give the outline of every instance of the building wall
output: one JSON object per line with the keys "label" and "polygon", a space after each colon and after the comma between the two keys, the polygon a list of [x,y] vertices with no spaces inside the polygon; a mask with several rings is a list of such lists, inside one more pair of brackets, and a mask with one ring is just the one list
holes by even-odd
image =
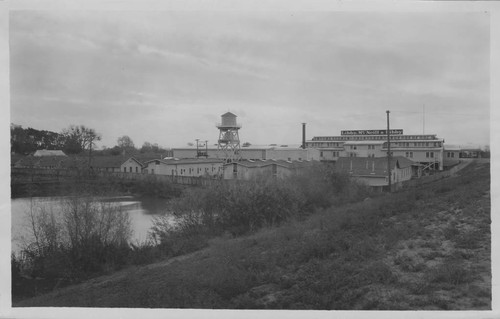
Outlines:
{"label": "building wall", "polygon": [[397,150],[391,150],[394,156],[400,156],[405,157],[416,162],[433,162],[435,161],[442,162],[443,158],[443,151],[436,149],[426,149],[422,150],[416,149],[411,149],[401,150],[395,149]]}
{"label": "building wall", "polygon": [[194,177],[205,176],[218,176],[222,174],[222,163],[217,163],[213,162],[205,163],[202,162],[198,163],[166,163],[158,161],[154,161],[147,163],[146,169],[145,167],[145,172],[149,174],[161,175],[184,176],[190,176]]}
{"label": "building wall", "polygon": [[[241,158],[246,159],[258,160],[262,159],[265,160],[269,159],[284,160],[292,160],[296,161],[301,160],[320,160],[319,150],[315,149],[287,148],[276,148],[272,147],[266,148],[256,148],[248,147],[250,148],[241,147],[240,152]],[[187,149],[182,148],[178,149],[173,149],[173,156],[180,159],[187,158],[196,158],[196,149]],[[209,158],[218,158],[222,159],[226,157],[222,150],[212,149],[209,148],[207,152]],[[205,149],[201,149],[199,150],[205,151]]]}
{"label": "building wall", "polygon": [[271,159],[282,160],[294,161],[315,160],[319,160],[320,156],[319,155],[319,150],[315,149],[304,149],[298,148],[300,149],[271,149],[267,151],[267,158]]}
{"label": "building wall", "polygon": [[120,165],[120,171],[126,173],[142,173],[142,165],[131,159],[128,159],[128,160]]}
{"label": "building wall", "polygon": [[328,149],[317,149],[319,153],[319,160],[322,161],[334,161],[338,160],[338,158],[344,154],[343,149],[332,149],[334,150]]}
{"label": "building wall", "polygon": [[241,148],[241,154],[240,152],[242,158],[247,159],[257,160],[261,159],[265,160],[271,158],[268,154],[268,150],[266,149],[259,149],[245,148]]}
{"label": "building wall", "polygon": [[395,183],[398,183],[409,180],[412,178],[412,168],[410,165],[409,167],[403,168],[395,168],[393,171],[393,178],[391,181]]}
{"label": "building wall", "polygon": [[238,163],[232,163],[224,165],[224,169],[223,178],[228,179],[249,180],[261,177],[269,177],[284,178],[289,176],[293,174],[293,170],[274,163],[269,165],[263,166],[248,167],[248,166],[241,165]]}
{"label": "building wall", "polygon": [[444,153],[444,158],[447,159],[454,159],[458,160],[460,157],[460,151],[458,150],[445,150]]}
{"label": "building wall", "polygon": [[386,150],[382,148],[382,144],[357,144],[355,145],[345,145],[344,150],[340,152],[340,157],[351,157],[349,156],[358,157],[386,157]]}
{"label": "building wall", "polygon": [[[391,178],[391,183],[395,184],[410,180],[412,177],[412,167],[411,166],[404,168],[393,168]],[[354,179],[363,183],[369,186],[387,186],[388,182],[387,177],[383,176],[375,175],[373,176],[353,176]]]}

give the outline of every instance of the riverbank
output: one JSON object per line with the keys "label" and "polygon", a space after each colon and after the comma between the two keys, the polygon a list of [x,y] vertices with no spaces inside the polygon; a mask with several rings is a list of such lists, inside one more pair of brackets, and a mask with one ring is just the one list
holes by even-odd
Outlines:
{"label": "riverbank", "polygon": [[264,229],[251,235],[237,238],[220,237],[210,241],[209,247],[191,254],[144,266],[136,266],[34,298],[13,303],[18,307],[43,306],[190,308],[325,309],[485,310],[491,308],[491,283],[490,178],[489,163],[473,163],[454,176],[422,186],[334,208],[324,209],[303,220],[291,221],[280,227]]}
{"label": "riverbank", "polygon": [[126,196],[126,195],[138,197],[156,197],[166,199],[178,197],[187,186],[157,180],[153,178],[149,179],[147,178],[139,180],[125,179],[115,176],[111,176],[90,179],[86,178],[71,177],[57,180],[34,181],[15,179],[11,178],[11,198],[29,197],[66,196],[73,193],[75,188],[80,188],[84,186],[106,196]]}

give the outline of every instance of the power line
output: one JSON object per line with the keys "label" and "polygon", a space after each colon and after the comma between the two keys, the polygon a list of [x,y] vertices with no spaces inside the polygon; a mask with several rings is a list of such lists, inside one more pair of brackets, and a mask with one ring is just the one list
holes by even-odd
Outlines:
{"label": "power line", "polygon": [[[464,113],[446,112],[427,112],[424,114],[439,115],[450,115],[469,116],[490,116],[490,114],[486,114],[470,113]],[[422,114],[422,112],[412,111],[390,111],[393,113],[405,113],[418,114]]]}

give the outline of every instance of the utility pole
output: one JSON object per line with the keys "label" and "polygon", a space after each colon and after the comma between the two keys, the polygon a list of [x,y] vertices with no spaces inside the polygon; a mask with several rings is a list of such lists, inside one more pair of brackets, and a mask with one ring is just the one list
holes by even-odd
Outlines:
{"label": "utility pole", "polygon": [[390,111],[388,110],[386,111],[387,115],[387,143],[388,147],[387,156],[387,166],[388,182],[389,192],[393,191],[392,190],[391,175],[391,156],[390,137],[390,132],[389,117]]}
{"label": "utility pole", "polygon": [[196,158],[199,158],[199,139],[196,139]]}
{"label": "utility pole", "polygon": [[425,134],[425,103],[423,106],[423,134]]}

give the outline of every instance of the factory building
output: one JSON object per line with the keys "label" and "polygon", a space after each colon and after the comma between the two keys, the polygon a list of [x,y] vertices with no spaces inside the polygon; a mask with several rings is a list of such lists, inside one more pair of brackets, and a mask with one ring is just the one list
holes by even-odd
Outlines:
{"label": "factory building", "polygon": [[[241,159],[252,160],[269,160],[274,159],[276,160],[295,161],[320,160],[320,151],[316,149],[303,149],[297,146],[277,145],[259,146],[261,145],[253,146],[241,147],[238,153]],[[224,151],[219,149],[216,147],[205,147],[200,149],[195,146],[178,148],[173,148],[173,157],[182,159],[202,157],[216,159],[224,159],[225,157]]]}
{"label": "factory building", "polygon": [[[174,159],[168,162],[164,160],[156,161],[147,163],[146,171],[153,174],[181,175],[190,176],[201,176],[198,171],[200,168],[202,173],[207,170],[208,175],[218,175],[225,179],[235,179],[248,180],[262,175],[280,178],[297,172],[310,164],[308,162],[319,159],[319,150],[313,148],[305,149],[305,123],[303,123],[303,145],[252,145],[246,144],[240,145],[239,130],[243,127],[237,120],[237,116],[230,112],[221,115],[221,122],[216,124],[219,134],[218,142],[213,146],[209,147],[208,140],[201,141],[197,138],[196,145],[172,149],[172,155]],[[181,168],[180,163],[190,166]],[[210,162],[211,167],[203,167]],[[177,169],[171,166],[177,163]]]}
{"label": "factory building", "polygon": [[[387,130],[347,130],[341,132],[341,136],[318,136],[306,142],[306,148],[317,148],[320,152],[319,157],[321,161],[336,161],[342,157],[370,157],[375,158],[387,156],[388,149],[387,134]],[[422,165],[423,170],[442,170],[444,158],[444,139],[436,137],[436,134],[404,135],[402,129],[392,129],[390,132],[390,142],[391,156],[396,157],[400,156]]]}
{"label": "factory building", "polygon": [[221,115],[221,122],[215,125],[219,131],[219,137],[215,145],[209,147],[207,139],[200,144],[197,138],[196,145],[172,149],[172,157],[182,159],[206,158],[207,159],[219,159],[223,160],[227,163],[244,160],[273,160],[296,161],[302,161],[319,160],[319,152],[316,148],[309,149],[305,148],[305,123],[303,123],[303,145],[279,145],[275,144],[263,145],[240,145],[239,130],[243,127],[237,120],[237,116],[230,112]]}

